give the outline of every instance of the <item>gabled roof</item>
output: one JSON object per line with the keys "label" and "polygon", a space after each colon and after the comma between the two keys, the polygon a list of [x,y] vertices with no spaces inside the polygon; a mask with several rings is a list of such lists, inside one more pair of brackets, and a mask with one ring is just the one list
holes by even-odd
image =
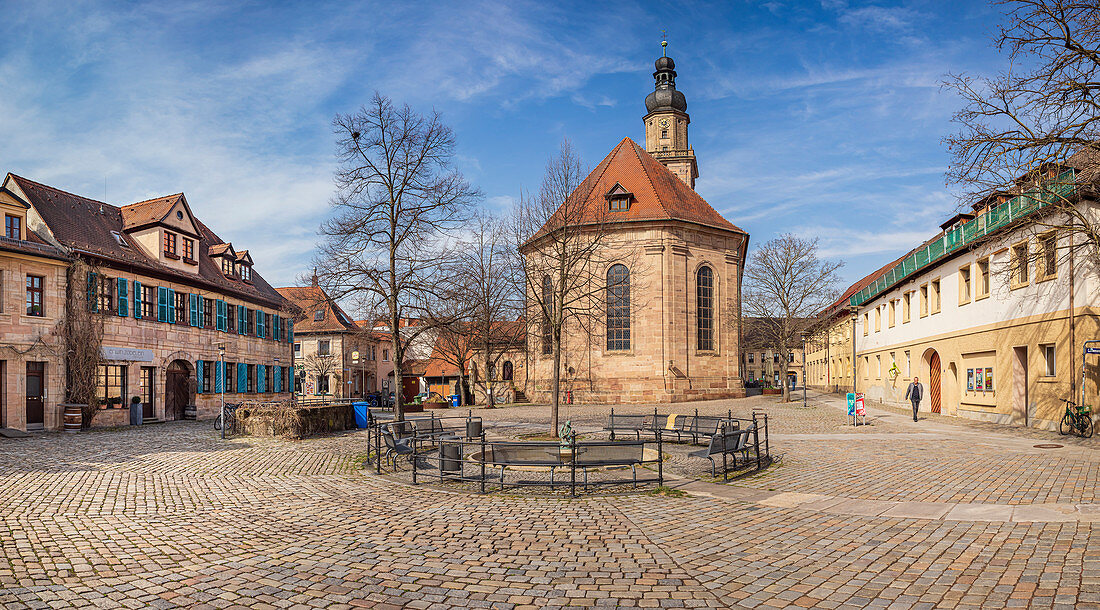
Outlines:
{"label": "gabled roof", "polygon": [[[627,136],[595,167],[570,197],[583,197],[581,216],[587,214],[596,222],[669,221],[682,221],[739,233],[746,232],[725,219],[688,185]],[[605,213],[608,204],[606,196],[616,189],[632,194],[634,200],[628,209]],[[535,236],[543,235],[554,222],[552,218]]]}
{"label": "gabled roof", "polygon": [[236,261],[251,266],[253,265],[253,261],[250,255],[248,250],[243,250],[236,252]]}
{"label": "gabled roof", "polygon": [[[227,279],[221,272],[220,265],[208,256],[199,256],[197,275],[174,269],[147,256],[122,232],[130,247],[122,246],[111,231],[123,232],[123,209],[113,205],[83,197],[9,173],[4,183],[12,182],[42,218],[48,229],[47,239],[53,238],[63,246],[84,255],[100,259],[105,263],[132,266],[135,272],[156,275],[186,284],[199,284],[211,289],[279,308],[287,303],[259,274],[253,274],[252,284]],[[200,221],[191,216],[199,235],[198,253],[209,252],[210,246],[224,242]]]}
{"label": "gabled roof", "polygon": [[208,251],[210,256],[223,256],[227,254],[232,258],[235,258],[235,253],[230,243],[222,243],[211,245]]}
{"label": "gabled roof", "polygon": [[[319,286],[308,286],[306,287],[285,287],[276,289],[280,294],[298,308],[300,312],[294,319],[294,333],[333,333],[358,332],[362,330]],[[316,320],[314,314],[319,311],[323,312],[322,320]]]}

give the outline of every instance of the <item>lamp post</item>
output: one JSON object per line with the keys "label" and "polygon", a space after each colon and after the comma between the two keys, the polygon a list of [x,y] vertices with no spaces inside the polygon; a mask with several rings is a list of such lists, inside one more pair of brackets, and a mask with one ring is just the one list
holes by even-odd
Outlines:
{"label": "lamp post", "polygon": [[[218,366],[222,372],[222,382],[219,389],[221,418],[221,439],[225,438],[226,421],[225,412],[224,391],[226,383],[225,376],[225,364],[224,360],[225,352],[225,344],[218,344],[219,360]],[[217,370],[214,375],[217,376]]]}
{"label": "lamp post", "polygon": [[857,363],[856,352],[856,326],[858,309],[854,306],[850,307],[851,319],[852,360],[851,373],[852,371],[852,393],[856,394],[856,369]]}
{"label": "lamp post", "polygon": [[801,334],[803,355],[803,407],[807,407],[807,374],[806,345],[807,334],[804,330]]}

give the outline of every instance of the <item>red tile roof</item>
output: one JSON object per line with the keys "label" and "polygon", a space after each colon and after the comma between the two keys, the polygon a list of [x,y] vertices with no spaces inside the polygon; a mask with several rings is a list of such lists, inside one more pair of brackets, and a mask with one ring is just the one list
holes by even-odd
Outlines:
{"label": "red tile roof", "polygon": [[858,292],[870,284],[880,275],[902,260],[913,251],[910,251],[895,260],[872,272],[851,285],[845,291],[838,299],[821,311],[818,315],[819,318],[835,315],[838,312],[847,311],[850,297]]}
{"label": "red tile roof", "polygon": [[[662,221],[678,220],[741,233],[745,232],[724,218],[697,193],[670,170],[628,137],[624,139],[595,167],[570,197],[583,197],[583,213],[577,216],[590,216],[594,222]],[[605,212],[609,203],[605,197],[617,184],[634,196],[629,208],[623,211]],[[552,218],[535,236],[545,233],[556,221]]]}
{"label": "red tile roof", "polygon": [[[288,303],[258,274],[253,273],[251,285],[229,279],[224,276],[218,263],[208,256],[199,256],[198,275],[171,268],[145,255],[138,245],[123,232],[122,209],[116,206],[76,195],[12,174],[8,174],[43,219],[50,232],[63,246],[107,263],[132,266],[136,272],[153,274],[186,284],[197,285],[277,308],[283,308]],[[194,222],[200,234],[196,252],[209,252],[211,245],[225,243],[196,217]],[[127,245],[119,244],[112,232],[120,233]]]}
{"label": "red tile roof", "polygon": [[177,193],[127,205],[120,208],[124,230],[130,230],[163,221],[175,204],[183,197],[183,193]]}
{"label": "red tile roof", "polygon": [[[308,286],[306,287],[285,287],[276,289],[281,295],[297,307],[301,313],[295,316],[294,329],[295,333],[309,333],[360,332],[361,328],[318,286]],[[322,320],[315,320],[316,311],[324,311]]]}

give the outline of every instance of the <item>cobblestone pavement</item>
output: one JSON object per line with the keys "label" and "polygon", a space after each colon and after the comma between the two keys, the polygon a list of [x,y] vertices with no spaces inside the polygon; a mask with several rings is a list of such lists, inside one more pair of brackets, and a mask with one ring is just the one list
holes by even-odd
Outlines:
{"label": "cobblestone pavement", "polygon": [[[742,494],[741,500],[716,495],[677,497],[647,494],[567,500],[504,495],[478,496],[399,484],[358,470],[366,439],[359,432],[297,442],[262,439],[219,440],[207,423],[176,423],[113,431],[0,440],[0,608],[122,607],[138,608],[565,607],[987,607],[1100,608],[1100,521],[1013,521],[965,518],[946,520],[837,514],[805,502],[751,501],[752,493],[808,498],[815,491],[873,502],[877,499],[940,500],[1011,503],[1092,502],[1097,474],[1095,450],[1080,442],[1043,454],[1033,436],[923,420],[915,429],[895,414],[872,411],[871,427],[846,428],[842,412],[828,398],[815,397],[811,407],[779,406],[771,399],[703,403],[699,412],[766,410],[771,415],[774,450],[784,455],[783,465],[725,488]],[[478,411],[491,424],[526,426],[545,420],[545,408],[511,407]],[[605,409],[575,406],[566,414],[583,430],[599,429]]]}

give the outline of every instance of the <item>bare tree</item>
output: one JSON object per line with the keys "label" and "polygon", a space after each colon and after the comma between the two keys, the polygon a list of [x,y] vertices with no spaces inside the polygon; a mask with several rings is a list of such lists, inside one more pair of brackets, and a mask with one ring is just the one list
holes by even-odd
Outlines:
{"label": "bare tree", "polygon": [[801,333],[809,330],[810,318],[837,298],[838,270],[844,263],[818,259],[818,239],[802,239],[790,234],[785,234],[756,248],[750,255],[745,270],[745,285],[742,303],[744,316],[756,318],[753,330],[780,355],[780,368],[784,402],[791,400],[787,380],[789,365],[787,354],[801,344]]}
{"label": "bare tree", "polygon": [[606,202],[589,199],[595,184],[583,180],[586,174],[579,158],[567,140],[556,155],[549,160],[538,194],[522,196],[513,214],[514,236],[522,259],[519,264],[526,300],[526,320],[535,338],[535,349],[552,359],[550,387],[551,401],[551,433],[557,436],[563,369],[563,331],[568,327],[579,332],[592,326],[581,323],[603,311],[606,294],[604,268],[609,259],[609,209]]}
{"label": "bare tree", "polygon": [[1079,187],[1093,183],[1100,169],[1100,5],[1093,1],[1047,0],[1011,0],[997,3],[1006,9],[1006,21],[993,36],[995,45],[1008,55],[1008,68],[995,77],[981,78],[965,75],[950,75],[943,85],[963,97],[963,106],[953,117],[962,130],[944,139],[953,157],[947,180],[961,187],[962,206],[1010,203],[1029,212],[1041,203],[1045,213],[1028,215],[1033,230],[1044,232],[1056,227],[1070,236],[1057,245],[1064,255],[1071,249],[1081,249],[1096,262],[1100,262],[1100,222],[1078,203]]}
{"label": "bare tree", "polygon": [[335,177],[337,192],[333,199],[334,216],[322,224],[317,264],[319,279],[334,300],[348,298],[360,306],[379,315],[369,318],[386,320],[390,330],[396,394],[395,418],[403,419],[401,396],[402,369],[408,347],[423,333],[433,329],[428,323],[401,327],[404,318],[428,319],[431,306],[449,286],[452,280],[439,272],[441,262],[449,256],[449,234],[467,218],[470,206],[479,194],[453,166],[455,140],[451,129],[443,124],[438,113],[420,115],[407,106],[395,107],[390,100],[376,93],[369,104],[354,114],[337,116],[334,121],[340,164]]}
{"label": "bare tree", "polygon": [[[333,355],[329,354],[322,355],[320,354],[312,353],[302,358],[302,370],[317,377],[322,377],[327,379],[331,377],[332,383],[338,386],[341,380],[340,370]],[[324,394],[335,394],[331,385]]]}

